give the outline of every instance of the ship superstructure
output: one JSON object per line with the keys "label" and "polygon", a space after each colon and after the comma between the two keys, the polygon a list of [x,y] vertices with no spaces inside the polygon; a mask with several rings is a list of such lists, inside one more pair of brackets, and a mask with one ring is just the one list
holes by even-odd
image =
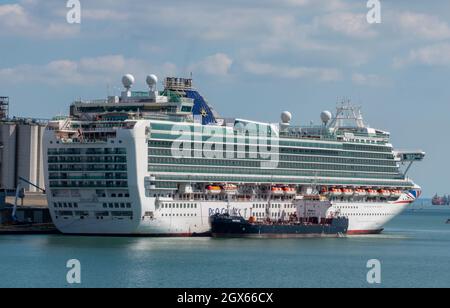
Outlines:
{"label": "ship superstructure", "polygon": [[122,79],[125,89],[120,96],[113,96],[103,100],[73,102],[69,117],[56,119],[49,123],[44,140],[44,153],[49,206],[54,221],[59,230],[65,233],[86,234],[115,234],[182,235],[206,234],[210,231],[209,217],[218,213],[227,212],[247,218],[282,220],[295,212],[294,201],[311,196],[326,198],[333,204],[330,210],[350,219],[349,233],[374,233],[383,231],[383,226],[420,195],[420,189],[405,173],[400,166],[424,159],[424,153],[420,151],[404,152],[394,151],[388,132],[367,127],[364,123],[360,110],[347,103],[340,104],[335,115],[327,111],[321,114],[322,125],[302,127],[291,125],[292,115],[288,112],[283,112],[280,123],[274,124],[238,119],[223,119],[193,86],[191,79],[166,78],[163,91],[156,91],[157,77],[151,74],[147,79],[150,91],[142,92],[130,91],[135,77],[127,75]]}

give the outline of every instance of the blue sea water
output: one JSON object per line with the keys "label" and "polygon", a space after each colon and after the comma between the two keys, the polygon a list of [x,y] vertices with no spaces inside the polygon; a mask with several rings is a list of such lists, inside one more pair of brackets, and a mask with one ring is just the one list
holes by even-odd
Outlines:
{"label": "blue sea water", "polygon": [[276,239],[272,240],[244,239],[177,238],[124,238],[45,236],[0,236],[0,287],[73,287],[66,282],[66,262],[70,259],[78,259],[81,263],[81,287],[268,287],[375,287],[367,283],[367,260],[380,259],[382,282],[378,287],[450,287],[450,225],[445,223],[450,217],[450,210],[419,210],[405,212],[389,224],[383,234],[372,236],[361,236],[333,239]]}

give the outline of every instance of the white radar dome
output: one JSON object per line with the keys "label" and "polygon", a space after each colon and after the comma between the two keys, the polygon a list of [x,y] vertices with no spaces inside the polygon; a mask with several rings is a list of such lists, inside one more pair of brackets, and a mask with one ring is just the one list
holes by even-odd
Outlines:
{"label": "white radar dome", "polygon": [[332,118],[332,113],[329,111],[323,111],[320,116],[323,123],[327,124]]}
{"label": "white radar dome", "polygon": [[282,124],[283,123],[289,123],[292,119],[292,114],[288,111],[284,111],[281,115]]}
{"label": "white radar dome", "polygon": [[129,74],[127,74],[123,76],[122,81],[124,87],[128,89],[135,83],[135,79],[133,75]]}
{"label": "white radar dome", "polygon": [[146,81],[149,87],[153,87],[154,86],[158,83],[158,77],[156,75],[152,74],[147,76]]}

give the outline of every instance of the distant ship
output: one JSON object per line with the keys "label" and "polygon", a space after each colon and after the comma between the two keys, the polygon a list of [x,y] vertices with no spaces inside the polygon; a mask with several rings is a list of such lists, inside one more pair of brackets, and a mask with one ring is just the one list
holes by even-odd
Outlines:
{"label": "distant ship", "polygon": [[440,197],[437,193],[432,199],[432,205],[439,206],[443,206],[450,205],[450,196],[447,195],[441,196]]}
{"label": "distant ship", "polygon": [[[320,114],[321,125],[296,126],[291,124],[292,114],[283,111],[280,123],[266,123],[234,118],[222,118],[192,85],[192,79],[166,78],[162,92],[157,89],[158,79],[153,74],[147,77],[148,91],[131,91],[135,79],[131,74],[122,78],[124,90],[120,96],[110,96],[105,99],[74,102],[70,107],[70,116],[56,118],[50,122],[44,135],[44,167],[50,213],[57,228],[63,233],[81,234],[189,236],[210,233],[210,216],[232,209],[246,219],[254,216],[259,222],[265,219],[268,206],[272,219],[287,217],[295,212],[294,201],[308,195],[320,196],[331,202],[330,212],[338,212],[349,219],[349,234],[380,233],[385,225],[419,197],[422,190],[406,175],[412,164],[423,159],[426,153],[420,151],[395,151],[390,141],[390,133],[365,125],[359,108],[345,102],[339,105],[335,114],[325,111]],[[260,109],[256,101],[242,101],[247,105]],[[243,98],[236,94],[238,100]]]}

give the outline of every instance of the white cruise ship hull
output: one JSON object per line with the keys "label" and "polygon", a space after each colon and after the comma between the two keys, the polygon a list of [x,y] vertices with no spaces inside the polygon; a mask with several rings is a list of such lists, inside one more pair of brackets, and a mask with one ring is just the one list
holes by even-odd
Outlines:
{"label": "white cruise ship hull", "polygon": [[[261,216],[266,215],[264,207],[268,202],[241,202],[229,203],[225,202],[171,201],[161,202],[161,206],[156,206],[156,199],[148,200],[148,205],[154,204],[153,217],[142,215],[141,217],[119,218],[108,217],[100,220],[93,217],[87,217],[83,219],[71,218],[55,219],[56,226],[63,234],[116,235],[157,236],[185,236],[208,235],[210,228],[209,217],[216,213],[223,213],[229,210],[246,218],[255,215]],[[370,202],[334,202],[330,211],[340,211],[341,215],[349,218],[349,234],[376,234],[382,232],[385,225],[404,210],[412,201],[406,202]],[[292,208],[292,202],[283,202],[273,202],[278,208],[271,213],[281,218],[283,211],[288,213]]]}
{"label": "white cruise ship hull", "polygon": [[[321,125],[295,125],[290,112],[283,112],[279,123],[268,123],[238,118],[222,118],[193,85],[192,79],[169,77],[164,80],[164,91],[158,91],[158,78],[150,74],[146,80],[149,90],[133,91],[135,78],[129,74],[122,77],[123,90],[121,95],[92,100],[77,100],[71,104],[68,117],[56,117],[48,123],[44,136],[42,153],[49,210],[55,225],[63,233],[74,234],[160,236],[181,236],[204,235],[210,233],[210,215],[232,210],[237,215],[258,220],[330,219],[334,215],[349,217],[349,234],[366,234],[382,232],[385,225],[420,196],[420,188],[406,175],[412,164],[424,160],[424,151],[396,151],[390,141],[390,132],[365,126],[360,108],[345,102],[337,106],[335,115],[328,111],[320,113]],[[326,202],[327,208],[318,213],[315,201]]]}

